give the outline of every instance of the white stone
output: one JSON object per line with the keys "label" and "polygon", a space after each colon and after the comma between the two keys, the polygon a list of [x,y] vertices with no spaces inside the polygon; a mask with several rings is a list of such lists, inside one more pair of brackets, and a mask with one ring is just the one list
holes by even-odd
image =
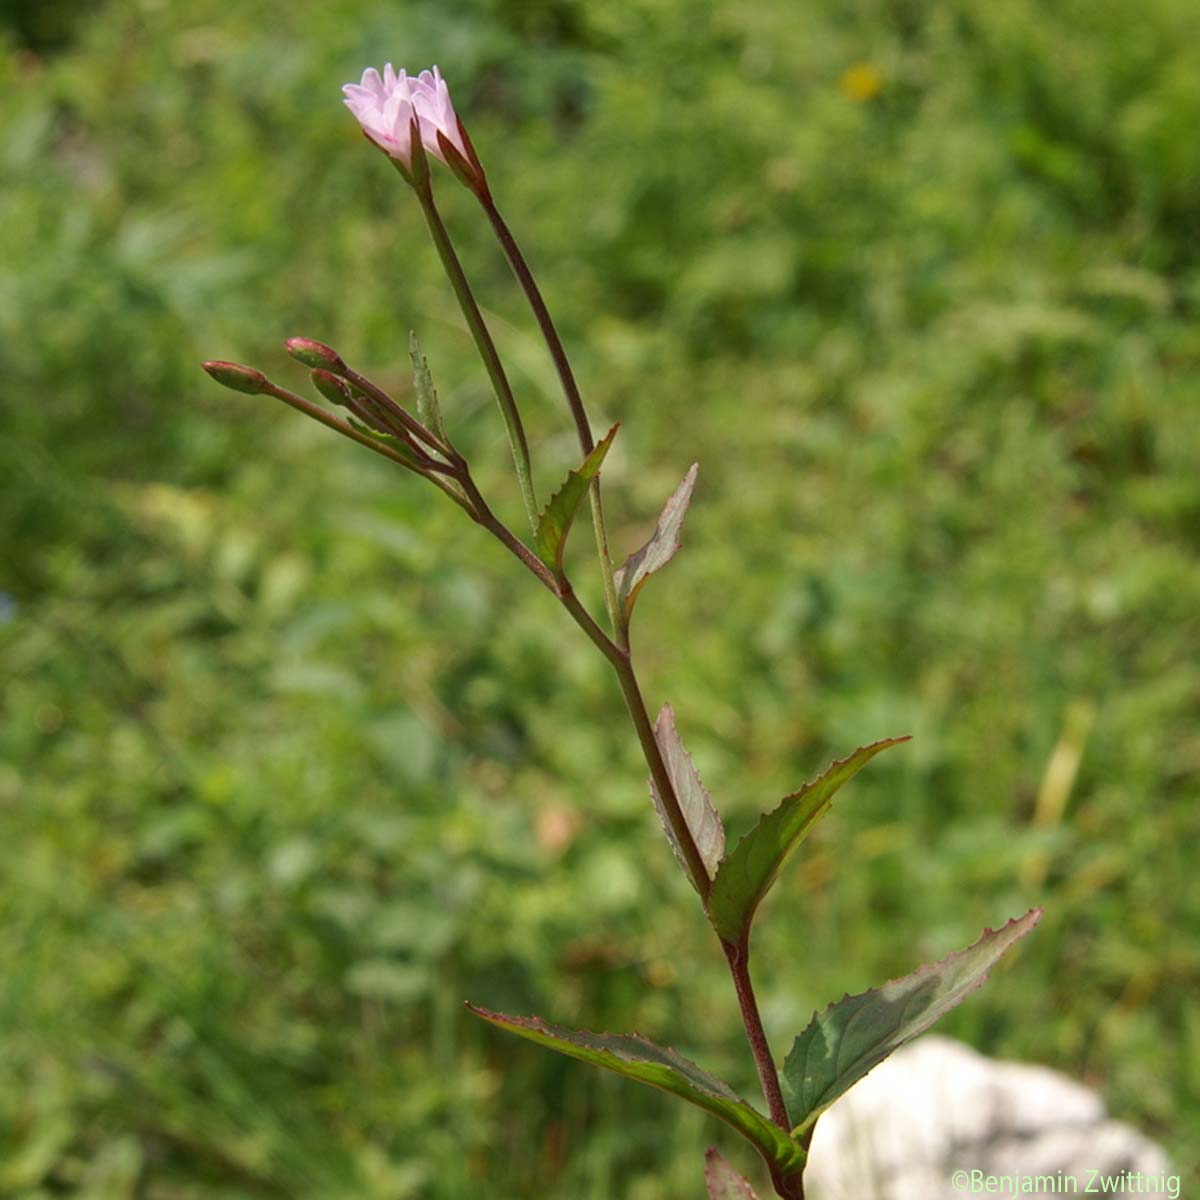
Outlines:
{"label": "white stone", "polygon": [[1162,1149],[1131,1127],[1108,1118],[1103,1102],[1093,1091],[1049,1068],[991,1060],[952,1039],[930,1035],[897,1052],[856,1085],[821,1117],[814,1138],[805,1189],[812,1200],[957,1200],[978,1194],[1005,1200],[1053,1200],[1062,1194],[1101,1194],[1115,1200],[1179,1200],[1180,1186]]}

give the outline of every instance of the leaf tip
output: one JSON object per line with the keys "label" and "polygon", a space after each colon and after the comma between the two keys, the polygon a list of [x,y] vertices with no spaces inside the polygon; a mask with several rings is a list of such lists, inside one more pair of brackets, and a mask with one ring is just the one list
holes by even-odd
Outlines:
{"label": "leaf tip", "polygon": [[514,1019],[469,1001],[464,1001],[464,1007],[473,1015],[494,1025],[502,1025]]}
{"label": "leaf tip", "polygon": [[709,1200],[756,1200],[755,1194],[748,1181],[741,1176],[715,1147],[709,1145],[705,1154],[705,1182]]}
{"label": "leaf tip", "polygon": [[1040,921],[1044,915],[1044,908],[1040,906],[1034,906],[1021,916],[1011,918],[1007,921],[996,931],[986,926],[978,941],[1007,932],[1015,926],[1022,926],[1022,936],[1032,930]]}
{"label": "leaf tip", "polygon": [[620,428],[620,422],[616,422],[611,426],[606,434],[596,444],[597,447],[604,447],[601,457],[606,454]]}

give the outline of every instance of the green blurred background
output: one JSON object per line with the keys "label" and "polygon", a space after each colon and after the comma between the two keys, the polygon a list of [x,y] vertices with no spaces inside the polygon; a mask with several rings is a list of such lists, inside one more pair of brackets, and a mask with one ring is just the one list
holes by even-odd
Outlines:
{"label": "green blurred background", "polygon": [[[420,331],[455,435],[503,514],[521,520],[498,417],[410,195],[340,104],[339,87],[369,64],[440,65],[561,326],[598,427],[624,424],[605,474],[615,546],[632,550],[692,460],[702,464],[683,554],[641,599],[636,634],[651,705],[668,699],[733,834],[833,757],[882,735],[915,734],[860,775],[778,887],[756,940],[764,1018],[780,1052],[816,1006],[937,957],[1035,902],[1048,910],[1037,934],[944,1028],[989,1053],[1049,1063],[1102,1090],[1115,1114],[1164,1141],[1187,1179],[1200,1155],[1200,887],[1196,879],[1200,750],[1200,138],[1200,9],[1195,2],[788,0],[471,0],[6,2],[0,6],[0,674],[0,1196],[625,1199],[696,1196],[709,1140],[753,1168],[723,1127],[659,1094],[537,1050],[467,1018],[461,1001],[665,1040],[751,1094],[756,1090],[722,962],[650,813],[639,757],[606,667],[549,598],[438,493],[271,402],[220,391],[196,366],[203,357],[242,358],[302,387],[282,338],[313,335],[405,395],[407,330]],[[521,394],[543,496],[575,456],[570,427],[537,336],[473,202],[443,171],[438,194]],[[595,583],[586,534],[573,549],[578,579]]]}

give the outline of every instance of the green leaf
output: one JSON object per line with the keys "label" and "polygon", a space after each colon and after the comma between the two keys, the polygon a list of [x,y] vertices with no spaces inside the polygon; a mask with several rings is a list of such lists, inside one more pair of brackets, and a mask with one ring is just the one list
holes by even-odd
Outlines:
{"label": "green leaf", "polygon": [[[725,831],[720,817],[702,783],[691,756],[684,747],[676,729],[673,710],[669,704],[663,706],[655,725],[655,735],[686,822],[710,878],[717,869],[725,851]],[[688,874],[687,862],[668,818],[656,785],[651,777],[650,784],[651,796],[665,833],[677,858]]]}
{"label": "green leaf", "polygon": [[613,574],[619,601],[627,622],[631,614],[638,594],[650,575],[666,566],[680,547],[680,534],[690,501],[698,470],[698,464],[693,464],[679,486],[665,504],[651,537],[641,548],[630,554],[623,565]]}
{"label": "green leaf", "polygon": [[539,558],[561,578],[564,546],[574,517],[591,481],[598,473],[619,426],[615,424],[605,437],[593,449],[579,468],[569,472],[567,479],[551,499],[539,518],[535,538],[535,543]]}
{"label": "green leaf", "polygon": [[409,346],[410,359],[414,373],[414,387],[417,403],[418,417],[423,426],[432,432],[445,444],[449,446],[449,439],[447,435],[436,390],[433,384],[431,373],[427,360],[422,351],[415,331],[410,331]]}
{"label": "green leaf", "polygon": [[748,1139],[768,1161],[787,1174],[801,1169],[806,1153],[789,1136],[720,1081],[669,1048],[663,1048],[638,1035],[616,1035],[567,1030],[535,1018],[512,1017],[468,1004],[468,1010],[490,1023],[566,1055],[653,1086],[680,1097],[720,1118]]}
{"label": "green leaf", "polygon": [[738,1174],[721,1154],[713,1147],[709,1147],[706,1152],[705,1177],[709,1200],[758,1200],[748,1181]]}
{"label": "green leaf", "polygon": [[824,1110],[891,1053],[932,1026],[937,1019],[956,1006],[986,980],[988,971],[1006,950],[1034,927],[1043,913],[1037,907],[996,931],[986,930],[975,944],[905,977],[859,995],[845,997],[815,1016],[806,1029],[798,1036],[784,1064],[781,1083],[796,1135],[808,1129]]}
{"label": "green leaf", "polygon": [[755,827],[740,840],[718,869],[709,899],[709,918],[720,937],[737,944],[748,935],[756,910],[786,861],[829,808],[835,793],[880,751],[910,739],[902,737],[882,740],[857,750],[846,759],[834,762],[818,777],[784,799],[775,810],[761,816]]}

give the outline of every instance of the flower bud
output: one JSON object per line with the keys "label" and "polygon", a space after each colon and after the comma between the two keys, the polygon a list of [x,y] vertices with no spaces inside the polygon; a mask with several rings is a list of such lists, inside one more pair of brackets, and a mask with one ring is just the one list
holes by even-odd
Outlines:
{"label": "flower bud", "polygon": [[330,347],[312,339],[296,337],[287,339],[285,346],[288,352],[294,359],[311,368],[323,369],[340,374],[348,369],[340,355]]}
{"label": "flower bud", "polygon": [[353,395],[349,385],[335,375],[328,371],[318,368],[311,371],[311,379],[314,385],[321,395],[333,404],[344,407],[350,407],[353,399]]}
{"label": "flower bud", "polygon": [[265,393],[270,386],[267,377],[261,372],[253,368],[235,363],[217,360],[202,362],[203,369],[216,381],[226,387],[239,392],[252,395]]}

